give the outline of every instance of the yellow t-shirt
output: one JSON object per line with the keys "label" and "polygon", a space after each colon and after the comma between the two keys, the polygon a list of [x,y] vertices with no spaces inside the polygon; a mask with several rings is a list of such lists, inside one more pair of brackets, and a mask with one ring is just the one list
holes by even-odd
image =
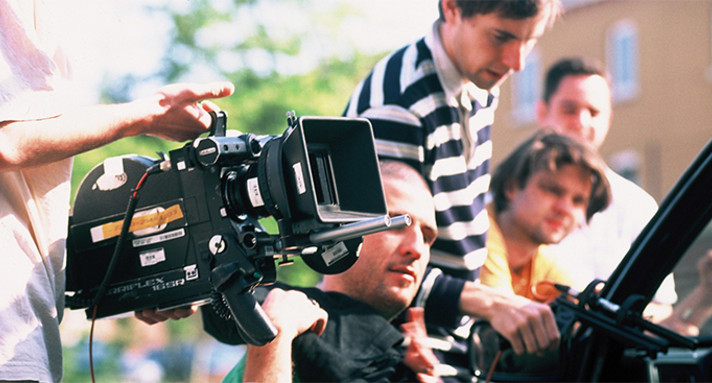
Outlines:
{"label": "yellow t-shirt", "polygon": [[509,267],[506,248],[501,231],[494,217],[494,206],[490,203],[487,207],[490,224],[486,245],[488,251],[488,255],[480,273],[480,280],[482,284],[507,292],[533,299],[532,286],[541,281],[548,281],[562,284],[580,289],[573,278],[575,274],[568,271],[564,265],[556,262],[557,258],[548,250],[548,246],[542,245],[526,267],[518,274],[513,273]]}

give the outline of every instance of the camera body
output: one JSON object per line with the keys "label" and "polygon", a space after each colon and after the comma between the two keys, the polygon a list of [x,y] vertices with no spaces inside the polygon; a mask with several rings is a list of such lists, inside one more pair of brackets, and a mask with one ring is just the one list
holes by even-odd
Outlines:
{"label": "camera body", "polygon": [[[106,159],[87,174],[79,186],[69,224],[66,291],[75,293],[66,297],[67,307],[74,309],[87,308],[87,317],[105,317],[149,308],[168,309],[195,303],[206,303],[222,298],[250,344],[264,344],[277,334],[251,294],[255,286],[273,283],[276,278],[276,262],[301,255],[306,264],[322,274],[343,272],[356,261],[363,235],[387,229],[392,225],[387,213],[370,123],[366,119],[288,116],[288,129],[280,136],[258,136],[248,134],[226,137],[226,114],[214,113],[211,134],[170,152],[169,159],[156,159],[134,155]],[[263,217],[274,217],[280,234],[267,234],[258,221]],[[129,228],[121,230],[128,212],[135,210]]]}

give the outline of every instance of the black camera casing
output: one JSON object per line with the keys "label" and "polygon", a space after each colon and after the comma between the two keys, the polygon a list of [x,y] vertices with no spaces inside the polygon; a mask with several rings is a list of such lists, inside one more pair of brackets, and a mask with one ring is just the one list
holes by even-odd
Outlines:
{"label": "black camera casing", "polygon": [[[87,308],[87,317],[107,317],[149,308],[166,309],[213,301],[222,294],[234,316],[251,315],[256,303],[249,297],[254,287],[275,282],[276,260],[300,254],[309,266],[322,273],[342,272],[356,261],[362,235],[338,238],[349,226],[386,217],[385,223],[375,230],[354,229],[363,234],[386,229],[389,223],[370,123],[364,119],[307,117],[289,119],[290,125],[283,135],[258,137],[250,134],[225,137],[225,114],[213,123],[222,124],[222,128],[169,153],[170,160],[133,155],[110,158],[93,168],[80,183],[69,223],[66,290],[75,294],[66,296],[67,308]],[[94,315],[91,311],[112,259],[129,200],[134,193],[139,195],[130,228],[122,244],[115,267]],[[277,220],[279,235],[267,234],[258,220],[269,215]],[[150,174],[144,181],[139,194],[135,188],[148,171],[161,166],[167,169]],[[330,238],[325,243],[314,243],[313,238]],[[248,319],[241,324],[249,329],[252,319]]]}

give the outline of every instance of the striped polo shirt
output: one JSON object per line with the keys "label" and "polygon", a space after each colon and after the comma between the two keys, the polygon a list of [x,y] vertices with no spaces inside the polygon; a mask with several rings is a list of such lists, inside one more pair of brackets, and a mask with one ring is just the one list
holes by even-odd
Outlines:
{"label": "striped polo shirt", "polygon": [[490,92],[478,88],[471,82],[464,80],[445,52],[440,39],[437,21],[426,36],[396,51],[376,64],[372,71],[355,89],[345,112],[348,117],[366,117],[372,122],[377,152],[380,157],[404,161],[420,170],[427,180],[434,196],[439,236],[432,249],[431,265],[439,267],[451,275],[472,280],[476,277],[486,257],[485,241],[489,223],[485,208],[485,196],[489,187],[492,146],[490,135],[497,102],[497,90]]}

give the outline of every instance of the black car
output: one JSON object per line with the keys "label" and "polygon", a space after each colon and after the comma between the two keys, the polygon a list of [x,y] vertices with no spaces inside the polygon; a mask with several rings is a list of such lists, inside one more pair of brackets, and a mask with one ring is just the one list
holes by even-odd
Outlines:
{"label": "black car", "polygon": [[[627,254],[607,281],[594,281],[582,292],[566,291],[566,287],[558,286],[565,292],[551,304],[563,337],[560,349],[548,356],[521,360],[507,354],[506,349],[486,324],[474,326],[471,356],[474,381],[613,381],[658,382],[712,382],[712,327],[709,322],[699,327],[699,335],[693,336],[679,333],[643,318],[643,312],[668,274],[673,273],[679,303],[685,300],[700,283],[699,263],[712,247],[712,140],[696,158],[661,204],[658,211],[632,245]],[[674,315],[690,316],[700,309],[712,312],[712,303],[708,306],[700,305]],[[706,294],[712,302],[712,290]]]}

